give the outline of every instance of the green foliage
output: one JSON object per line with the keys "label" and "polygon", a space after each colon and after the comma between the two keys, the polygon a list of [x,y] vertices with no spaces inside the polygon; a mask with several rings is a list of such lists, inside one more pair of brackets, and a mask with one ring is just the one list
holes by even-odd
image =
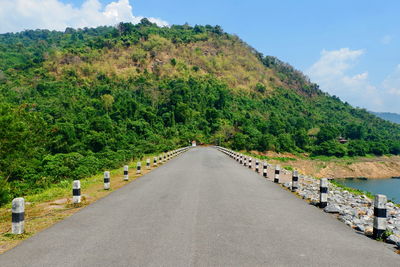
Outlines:
{"label": "green foliage", "polygon": [[330,141],[325,141],[315,147],[315,149],[313,152],[314,155],[323,155],[341,157],[345,156],[347,153],[347,148],[341,144],[334,140],[328,140]]}
{"label": "green foliage", "polygon": [[9,185],[4,178],[0,176],[0,203],[5,203],[9,202],[10,198],[11,198],[10,189]]}
{"label": "green foliage", "polygon": [[[51,184],[87,177],[102,170],[114,168],[144,154],[163,151],[187,144],[190,140],[225,145],[241,150],[304,152],[328,156],[360,156],[371,153],[379,155],[389,153],[400,154],[400,126],[379,119],[362,109],[356,109],[322,92],[300,72],[275,58],[262,55],[234,36],[227,34],[218,26],[205,26],[173,25],[169,27],[159,27],[144,18],[139,24],[121,23],[116,27],[103,27],[75,30],[70,28],[63,32],[42,30],[0,34],[0,205],[9,201],[12,197],[41,192]],[[245,56],[239,57],[248,73],[226,72],[232,64],[225,56],[233,46],[240,47]],[[263,76],[265,82],[253,81],[246,90],[228,87],[238,81],[245,81],[251,76]],[[118,69],[111,70],[99,63],[116,58]],[[133,65],[134,71],[121,74],[119,72]],[[350,140],[346,145],[337,141],[340,136]],[[167,72],[159,74],[160,66],[166,67]],[[248,64],[259,63],[260,70]],[[259,73],[248,75],[255,68]],[[213,71],[206,72],[211,64]],[[220,72],[227,76],[217,76]]]}
{"label": "green foliage", "polygon": [[349,156],[366,156],[367,152],[368,152],[368,145],[366,141],[362,140],[351,140],[348,145],[348,152]]}

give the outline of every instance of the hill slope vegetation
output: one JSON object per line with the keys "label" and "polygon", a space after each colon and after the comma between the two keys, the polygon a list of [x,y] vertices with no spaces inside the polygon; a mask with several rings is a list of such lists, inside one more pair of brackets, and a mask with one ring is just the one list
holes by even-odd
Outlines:
{"label": "hill slope vegetation", "polygon": [[[226,33],[218,26],[201,26],[175,25],[168,28],[160,28],[145,19],[139,24],[120,23],[117,27],[100,27],[92,29],[68,29],[64,32],[40,30],[0,35],[0,203],[8,202],[11,197],[41,190],[64,179],[78,179],[108,168],[116,167],[145,153],[161,151],[188,144],[192,140],[229,146],[235,149],[282,151],[334,156],[377,154],[400,154],[400,126],[385,121],[361,109],[354,108],[335,97],[322,92],[301,73],[274,57],[262,55],[235,36]],[[349,143],[339,144],[338,137],[346,138]]]}

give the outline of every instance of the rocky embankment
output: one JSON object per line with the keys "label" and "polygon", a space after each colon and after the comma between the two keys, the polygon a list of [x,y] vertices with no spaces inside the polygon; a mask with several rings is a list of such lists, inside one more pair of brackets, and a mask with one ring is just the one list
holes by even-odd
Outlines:
{"label": "rocky embankment", "polygon": [[[364,195],[357,195],[329,183],[328,206],[323,210],[328,213],[335,214],[339,220],[355,230],[363,233],[368,236],[372,236],[373,230],[374,206],[373,200]],[[386,242],[397,245],[400,249],[400,208],[396,206],[391,202],[387,202],[387,232],[389,236],[387,237]],[[319,202],[319,191],[320,181],[308,176],[301,176],[299,180],[299,186],[297,194],[304,199],[316,206]],[[285,183],[284,187],[290,188],[292,183]]]}

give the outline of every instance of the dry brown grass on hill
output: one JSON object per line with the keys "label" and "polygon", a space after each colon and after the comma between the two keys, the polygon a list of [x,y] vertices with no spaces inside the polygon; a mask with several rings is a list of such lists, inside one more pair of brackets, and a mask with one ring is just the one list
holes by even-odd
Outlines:
{"label": "dry brown grass on hill", "polygon": [[[230,88],[246,92],[253,91],[258,83],[263,84],[266,88],[266,93],[283,84],[273,70],[265,67],[252,52],[251,50],[237,39],[212,39],[186,44],[174,44],[169,40],[159,36],[150,36],[147,41],[128,47],[115,47],[110,49],[92,50],[80,58],[74,55],[55,52],[48,56],[45,65],[49,71],[57,76],[68,71],[76,71],[80,77],[95,78],[98,73],[104,73],[108,75],[116,75],[124,78],[137,76],[145,71],[161,76],[176,77],[174,76],[184,77],[210,74],[220,78],[228,84]],[[175,65],[171,63],[172,58],[176,61]]]}

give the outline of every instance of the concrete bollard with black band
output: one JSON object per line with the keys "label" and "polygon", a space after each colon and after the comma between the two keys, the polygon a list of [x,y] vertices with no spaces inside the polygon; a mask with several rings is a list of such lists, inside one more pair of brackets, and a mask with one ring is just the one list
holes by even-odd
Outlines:
{"label": "concrete bollard with black band", "polygon": [[239,162],[242,166],[243,162],[243,156],[241,153],[240,156]]}
{"label": "concrete bollard with black band", "polygon": [[258,174],[259,172],[259,162],[260,161],[256,160],[255,165],[255,170]]}
{"label": "concrete bollard with black band", "polygon": [[385,231],[386,231],[387,221],[387,210],[386,206],[387,202],[387,197],[384,195],[379,194],[375,196],[374,203],[374,210],[373,231],[373,238],[376,239],[382,238]]}
{"label": "concrete bollard with black band", "polygon": [[281,169],[280,165],[276,165],[275,170],[274,183],[279,183],[280,177],[280,173]]}
{"label": "concrete bollard with black band", "polygon": [[141,161],[137,162],[137,169],[136,173],[139,174],[141,173],[141,162],[139,162]]}
{"label": "concrete bollard with black band", "polygon": [[72,189],[73,197],[73,204],[79,204],[81,201],[81,188],[80,181],[78,180],[74,180],[73,183],[73,191]]}
{"label": "concrete bollard with black band", "polygon": [[25,211],[25,203],[24,198],[14,198],[12,202],[12,234],[23,234],[24,232]]}
{"label": "concrete bollard with black band", "polygon": [[166,157],[166,153],[164,153],[163,156],[163,162],[166,162],[167,161]]}
{"label": "concrete bollard with black band", "polygon": [[105,171],[104,174],[104,188],[105,190],[109,190],[110,188],[110,173],[109,171]]}
{"label": "concrete bollard with black band", "polygon": [[162,164],[162,155],[160,155],[159,158],[159,163]]}
{"label": "concrete bollard with black band", "polygon": [[153,166],[156,167],[157,165],[157,157],[154,157],[153,162]]}
{"label": "concrete bollard with black band", "polygon": [[296,170],[294,170],[292,174],[292,185],[291,190],[292,192],[296,192],[298,188],[298,171]]}
{"label": "concrete bollard with black band", "polygon": [[248,168],[251,169],[252,169],[252,159],[253,158],[249,157],[249,161]]}
{"label": "concrete bollard with black band", "polygon": [[328,198],[328,179],[326,178],[321,178],[320,181],[320,199],[319,206],[320,208],[324,208],[326,207],[328,203],[327,204]]}
{"label": "concrete bollard with black band", "polygon": [[239,157],[240,157],[239,153],[236,153],[236,161],[239,162]]}
{"label": "concrete bollard with black band", "polygon": [[244,158],[243,164],[246,168],[247,164],[247,160],[248,160],[246,156]]}
{"label": "concrete bollard with black band", "polygon": [[129,172],[129,167],[130,166],[126,165],[124,167],[124,181],[128,181],[129,179],[129,175],[128,170]]}
{"label": "concrete bollard with black band", "polygon": [[149,157],[146,161],[146,167],[148,171],[150,168],[150,159]]}
{"label": "concrete bollard with black band", "polygon": [[265,161],[263,164],[263,177],[266,178],[267,178],[267,169],[268,165]]}

